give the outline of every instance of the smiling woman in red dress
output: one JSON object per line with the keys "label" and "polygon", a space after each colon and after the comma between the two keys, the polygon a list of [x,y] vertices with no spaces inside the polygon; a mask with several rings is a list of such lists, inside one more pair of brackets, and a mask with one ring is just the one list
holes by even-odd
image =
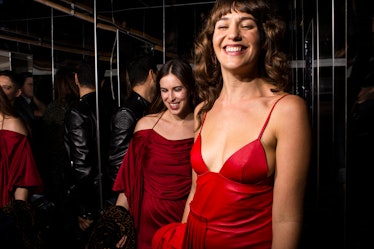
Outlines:
{"label": "smiling woman in red dress", "polygon": [[166,226],[157,232],[153,241],[154,248],[233,249],[297,249],[303,221],[303,202],[308,173],[310,153],[310,129],[305,100],[289,92],[289,63],[280,46],[285,24],[271,12],[274,8],[270,7],[265,0],[217,0],[196,42],[195,55],[195,72],[199,96],[204,100],[195,110],[195,142],[191,151],[191,162],[193,169],[192,187],[187,203],[182,223]]}
{"label": "smiling woman in red dress", "polygon": [[[193,117],[195,81],[193,75],[192,69],[188,62],[180,59],[173,59],[166,62],[157,73],[156,84],[158,93],[155,100],[151,106],[150,114],[140,119],[136,125],[134,134],[115,181],[113,190],[120,193],[117,200],[117,204],[128,209],[133,217],[137,236],[137,249],[150,249],[153,235],[159,228],[169,223],[180,221],[183,215],[185,205],[191,185],[191,175],[192,169],[190,161],[190,152],[194,135],[194,121]],[[118,244],[116,248],[122,248],[125,238]]]}

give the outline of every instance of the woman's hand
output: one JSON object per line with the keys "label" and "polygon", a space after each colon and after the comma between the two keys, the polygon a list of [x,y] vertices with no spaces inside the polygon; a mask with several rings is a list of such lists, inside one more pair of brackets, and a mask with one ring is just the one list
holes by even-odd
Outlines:
{"label": "woman's hand", "polygon": [[127,238],[127,237],[125,234],[119,241],[116,245],[116,248],[121,248],[125,245]]}
{"label": "woman's hand", "polygon": [[20,187],[17,187],[14,194],[14,199],[17,200],[21,200],[27,202],[28,198],[28,189]]}
{"label": "woman's hand", "polygon": [[82,231],[85,231],[92,225],[93,221],[93,220],[86,218],[84,218],[80,216],[78,216],[78,222],[79,226]]}

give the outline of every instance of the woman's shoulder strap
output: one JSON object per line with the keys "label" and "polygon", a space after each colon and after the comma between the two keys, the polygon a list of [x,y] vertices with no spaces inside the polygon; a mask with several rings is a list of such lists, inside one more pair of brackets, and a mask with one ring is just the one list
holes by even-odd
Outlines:
{"label": "woman's shoulder strap", "polygon": [[278,102],[286,96],[290,94],[285,94],[283,95],[277,99],[271,108],[266,120],[261,131],[259,135],[259,139],[261,138],[266,127],[268,123],[270,118],[275,106],[276,106]]}

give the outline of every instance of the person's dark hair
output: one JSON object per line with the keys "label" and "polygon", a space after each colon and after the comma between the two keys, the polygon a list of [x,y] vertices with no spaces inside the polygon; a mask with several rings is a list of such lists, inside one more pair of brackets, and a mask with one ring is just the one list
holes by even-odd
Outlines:
{"label": "person's dark hair", "polygon": [[224,15],[233,11],[238,11],[252,14],[257,24],[260,35],[262,51],[259,61],[259,76],[275,85],[273,91],[289,91],[289,84],[290,66],[287,54],[281,49],[282,40],[286,31],[286,26],[283,20],[275,14],[274,9],[269,6],[266,0],[217,0],[214,5],[206,21],[202,30],[195,41],[194,58],[195,56],[195,66],[194,68],[199,98],[205,101],[197,116],[200,125],[204,114],[211,109],[222,88],[223,82],[220,65],[215,56],[212,41],[213,35],[217,21]]}
{"label": "person's dark hair", "polygon": [[22,72],[19,74],[20,82],[20,87],[22,88],[24,84],[26,79],[31,77],[32,79],[33,75],[31,72],[25,71],[26,72]]}
{"label": "person's dark hair", "polygon": [[93,64],[85,61],[82,61],[77,67],[75,71],[75,72],[77,75],[80,85],[92,88],[96,88],[95,73],[95,68]]}
{"label": "person's dark hair", "polygon": [[7,76],[11,81],[15,87],[16,89],[20,89],[22,87],[21,82],[20,75],[19,75],[16,73],[10,70],[2,70],[4,71],[0,71],[0,76]]}
{"label": "person's dark hair", "polygon": [[67,104],[68,106],[73,103],[79,99],[79,92],[78,88],[75,83],[74,78],[74,74],[73,70],[67,67],[62,67],[56,72],[54,80],[54,91],[55,99],[60,102],[64,104]]}
{"label": "person's dark hair", "polygon": [[3,116],[9,116],[18,117],[18,115],[13,108],[10,101],[6,95],[1,87],[0,88],[0,112],[1,112]]}
{"label": "person's dark hair", "polygon": [[160,82],[162,78],[170,74],[175,75],[182,83],[186,88],[188,90],[190,99],[190,103],[192,110],[195,108],[197,100],[195,98],[195,80],[192,68],[190,64],[184,59],[176,58],[177,59],[172,59],[166,62],[159,70],[157,74],[156,81],[156,91],[157,95],[151,105],[150,113],[158,113],[163,111],[168,108],[165,106],[161,97]]}
{"label": "person's dark hair", "polygon": [[128,79],[132,89],[133,86],[143,83],[146,79],[150,70],[153,70],[156,74],[157,70],[157,65],[153,56],[148,54],[146,55],[142,55],[134,58],[128,63],[127,67]]}

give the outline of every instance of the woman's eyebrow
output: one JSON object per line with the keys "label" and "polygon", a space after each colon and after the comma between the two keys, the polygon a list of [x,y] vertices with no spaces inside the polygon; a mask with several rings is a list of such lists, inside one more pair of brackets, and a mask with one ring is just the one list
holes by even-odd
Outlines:
{"label": "woman's eyebrow", "polygon": [[[249,20],[256,21],[256,19],[254,17],[250,16],[242,16],[244,17],[240,17],[239,20],[241,21],[245,20]],[[221,17],[220,17],[217,22],[219,21],[223,21],[228,20],[233,18],[226,17],[228,16],[226,15]]]}

